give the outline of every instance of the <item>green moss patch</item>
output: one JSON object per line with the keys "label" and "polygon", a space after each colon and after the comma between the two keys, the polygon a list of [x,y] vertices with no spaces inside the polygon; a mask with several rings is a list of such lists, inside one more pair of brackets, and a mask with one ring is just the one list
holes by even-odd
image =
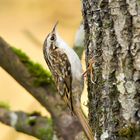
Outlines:
{"label": "green moss patch", "polygon": [[132,126],[129,126],[121,128],[118,132],[119,136],[123,137],[130,138],[134,135],[135,131],[135,128]]}
{"label": "green moss patch", "polygon": [[6,102],[2,101],[0,101],[0,108],[4,108],[8,110],[10,109],[10,105]]}
{"label": "green moss patch", "polygon": [[45,70],[44,69],[41,65],[30,60],[30,58],[23,52],[21,50],[14,47],[12,47],[13,52],[18,56],[21,61],[28,69],[28,70],[33,77],[35,78],[34,83],[35,86],[40,86],[48,84],[52,84],[53,82],[52,77],[50,72]]}
{"label": "green moss patch", "polygon": [[45,128],[43,127],[38,129],[38,137],[42,138],[44,140],[52,140],[53,134],[53,126],[52,128],[53,124],[52,126],[52,120],[50,119],[48,119],[46,123],[47,123]]}

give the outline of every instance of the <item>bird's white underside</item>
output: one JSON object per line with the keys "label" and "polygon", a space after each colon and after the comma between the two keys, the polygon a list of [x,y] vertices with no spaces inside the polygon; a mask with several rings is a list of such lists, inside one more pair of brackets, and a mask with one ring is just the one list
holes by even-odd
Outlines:
{"label": "bird's white underside", "polygon": [[[71,65],[72,75],[73,81],[76,77],[77,80],[80,80],[82,75],[82,67],[81,62],[78,56],[73,49],[69,47],[66,43],[67,42],[64,42],[58,34],[57,32],[56,36],[57,36],[56,42],[56,46],[60,48],[62,51],[66,53]],[[50,41],[49,37],[47,41],[48,46],[46,47],[47,51],[47,53],[49,53]]]}

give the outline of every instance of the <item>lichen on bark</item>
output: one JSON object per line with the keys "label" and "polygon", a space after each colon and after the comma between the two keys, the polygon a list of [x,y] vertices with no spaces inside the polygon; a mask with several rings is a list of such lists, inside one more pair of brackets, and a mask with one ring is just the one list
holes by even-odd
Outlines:
{"label": "lichen on bark", "polygon": [[89,73],[88,78],[89,107],[90,126],[91,125],[95,134],[96,139],[103,139],[101,140],[109,139],[113,140],[118,139],[123,139],[127,138],[131,139],[135,139],[139,137],[140,109],[139,111],[140,105],[139,101],[140,97],[139,93],[140,81],[139,83],[140,77],[140,38],[139,29],[140,25],[139,18],[139,14],[140,4],[136,1],[131,0],[127,1],[123,0],[119,1],[113,0],[107,1],[109,0],[94,0],[90,1],[86,0],[83,0],[83,12],[85,33],[86,42],[85,40],[86,52],[87,61],[86,59],[87,66],[91,57],[93,57],[95,61],[93,69],[94,80],[95,84],[91,83],[91,78]]}

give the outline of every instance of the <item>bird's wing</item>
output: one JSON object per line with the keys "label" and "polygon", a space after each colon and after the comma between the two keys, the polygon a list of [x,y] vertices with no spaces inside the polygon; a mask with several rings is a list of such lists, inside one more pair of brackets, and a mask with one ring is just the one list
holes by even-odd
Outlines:
{"label": "bird's wing", "polygon": [[58,48],[57,48],[53,50],[49,56],[50,56],[49,58],[52,64],[54,72],[53,70],[53,72],[54,78],[57,85],[57,88],[60,94],[64,99],[65,101],[73,112],[72,99],[72,79],[71,66],[67,56],[62,49]]}

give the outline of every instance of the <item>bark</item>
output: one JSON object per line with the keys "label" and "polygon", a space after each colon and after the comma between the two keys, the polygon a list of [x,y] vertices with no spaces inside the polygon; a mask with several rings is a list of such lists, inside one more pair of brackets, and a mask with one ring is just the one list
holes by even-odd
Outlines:
{"label": "bark", "polygon": [[[25,59],[22,55],[22,61],[11,48],[11,46],[6,43],[1,37],[0,40],[0,66],[5,70],[21,85],[35,98],[39,101],[41,105],[45,107],[50,113],[53,121],[54,127],[56,129],[57,135],[63,139],[68,140],[72,140],[77,138],[75,137],[83,137],[83,131],[81,125],[77,119],[71,115],[71,113],[64,103],[61,99],[59,95],[57,93],[55,89],[55,85],[51,81],[44,85],[38,85],[34,84],[39,78],[38,74],[37,77],[28,70],[32,68],[27,65],[25,65],[24,59]],[[49,74],[48,77],[46,75],[46,79],[50,78]],[[34,70],[35,73],[38,70],[31,69]],[[28,64],[29,63],[30,65],[30,62],[26,63]],[[39,80],[42,81],[42,79]]]}
{"label": "bark", "polygon": [[[89,112],[90,124],[97,140],[123,140],[127,139],[132,140],[140,139],[140,73],[140,2],[135,0],[109,0],[83,0],[83,11],[85,34],[86,59],[87,67],[89,64],[89,59],[93,58],[95,63],[93,67],[92,74],[88,73],[88,82],[89,104]],[[94,81],[94,83],[91,82],[91,77]]]}

